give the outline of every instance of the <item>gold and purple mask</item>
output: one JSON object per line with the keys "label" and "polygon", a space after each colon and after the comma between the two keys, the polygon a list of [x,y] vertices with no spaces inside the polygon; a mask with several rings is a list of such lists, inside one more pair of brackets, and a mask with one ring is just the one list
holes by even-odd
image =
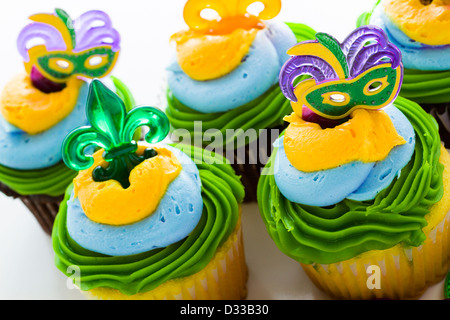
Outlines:
{"label": "gold and purple mask", "polygon": [[101,78],[110,73],[114,66],[120,52],[120,35],[112,26],[111,20],[104,12],[96,10],[87,12],[73,21],[65,11],[56,9],[54,14],[37,14],[30,17],[33,22],[26,26],[19,35],[17,42],[19,52],[23,58],[26,71],[31,74],[33,68],[37,68],[44,77],[52,81],[60,83],[67,82],[72,76],[81,76],[87,78]]}
{"label": "gold and purple mask", "polygon": [[[354,110],[359,108],[372,109],[379,109],[393,102],[399,93],[403,76],[403,69],[400,50],[388,41],[386,34],[379,28],[372,26],[367,26],[356,29],[348,36],[342,44],[326,33],[317,33],[315,41],[309,41],[303,42],[291,48],[288,52],[292,57],[286,62],[280,73],[280,87],[285,96],[290,100],[295,113],[301,116],[303,107],[307,107],[320,116],[330,119],[342,119],[348,116]],[[299,77],[306,75],[311,77],[296,84]]]}

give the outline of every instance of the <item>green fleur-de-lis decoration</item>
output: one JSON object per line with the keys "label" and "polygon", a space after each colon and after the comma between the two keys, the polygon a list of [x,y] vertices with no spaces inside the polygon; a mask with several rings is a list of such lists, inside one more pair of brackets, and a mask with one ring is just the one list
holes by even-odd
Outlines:
{"label": "green fleur-de-lis decoration", "polygon": [[87,169],[93,165],[94,159],[86,147],[93,146],[104,149],[103,158],[110,164],[105,168],[99,166],[93,170],[93,179],[98,182],[113,179],[118,181],[126,189],[129,185],[129,174],[133,168],[145,160],[157,155],[156,151],[151,148],[146,149],[143,155],[136,155],[138,146],[133,137],[136,130],[143,126],[149,127],[149,131],[145,136],[145,140],[149,143],[156,143],[161,141],[167,136],[170,126],[167,116],[161,111],[155,108],[146,106],[136,107],[127,113],[125,105],[121,98],[109,89],[100,81],[94,79],[90,85],[87,103],[87,117],[91,125],[75,129],[64,139],[62,150],[63,160],[69,168],[79,171]]}

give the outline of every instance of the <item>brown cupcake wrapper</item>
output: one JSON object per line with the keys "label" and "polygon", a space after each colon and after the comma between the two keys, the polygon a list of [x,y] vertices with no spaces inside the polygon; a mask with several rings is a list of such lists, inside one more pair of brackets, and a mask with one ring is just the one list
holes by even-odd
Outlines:
{"label": "brown cupcake wrapper", "polygon": [[[273,148],[273,144],[275,141],[286,127],[286,125],[281,125],[279,126],[267,129],[266,133],[261,133],[257,139],[238,148],[234,148],[233,146],[223,146],[222,156],[226,158],[236,174],[241,177],[241,181],[245,189],[245,194],[244,203],[257,202],[257,184],[262,171],[269,160]],[[177,139],[175,136],[171,136],[171,140],[176,143],[187,143]],[[203,141],[205,149],[209,149],[209,145],[210,141]],[[214,150],[209,150],[216,153],[221,152],[215,148]],[[201,143],[194,140],[195,143]]]}
{"label": "brown cupcake wrapper", "polygon": [[253,148],[249,145],[247,145],[238,149],[234,150],[233,157],[232,159],[228,158],[232,167],[235,171],[237,175],[241,177],[241,181],[245,189],[245,195],[244,202],[249,203],[257,201],[257,184],[261,174],[261,172],[265,166],[268,160],[264,161],[261,161],[260,156],[264,157],[265,155],[270,156],[273,148],[271,144],[275,141],[269,138],[267,144],[259,145],[260,139],[257,142],[258,148]]}
{"label": "brown cupcake wrapper", "polygon": [[446,148],[450,148],[450,101],[449,103],[431,104],[420,104],[424,110],[435,118],[439,126],[439,132],[441,140],[444,144]]}
{"label": "brown cupcake wrapper", "polygon": [[59,209],[60,204],[63,200],[63,196],[54,197],[46,195],[21,195],[16,192],[0,182],[0,191],[9,197],[16,199],[20,199],[29,210],[34,216],[43,230],[49,235],[51,235],[54,221]]}

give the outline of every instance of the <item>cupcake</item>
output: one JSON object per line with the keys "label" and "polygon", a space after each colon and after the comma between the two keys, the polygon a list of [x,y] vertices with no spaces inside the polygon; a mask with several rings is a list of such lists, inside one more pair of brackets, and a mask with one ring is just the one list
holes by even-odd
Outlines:
{"label": "cupcake", "polygon": [[[230,166],[226,164],[208,164],[202,149],[186,145],[182,147],[161,143],[169,131],[170,124],[164,113],[158,109],[144,106],[137,107],[126,114],[124,106],[120,99],[99,81],[95,80],[91,84],[88,105],[88,113],[91,126],[77,129],[67,136],[64,143],[64,161],[71,168],[80,172],[68,188],[55,221],[52,237],[56,267],[65,274],[90,298],[103,299],[214,299],[242,299],[246,297],[247,270],[243,248],[242,228],[240,220],[240,206],[244,196],[244,188]],[[147,126],[149,130],[145,137],[145,142],[137,142],[132,139],[133,131],[141,126]],[[93,154],[83,151],[91,145],[103,148]]]}
{"label": "cupcake", "polygon": [[37,14],[30,17],[32,21],[20,32],[17,42],[18,50],[24,61],[25,71],[12,78],[0,92],[0,190],[8,196],[19,198],[35,216],[45,232],[50,234],[53,222],[66,188],[77,174],[65,166],[62,160],[61,147],[64,137],[75,128],[88,124],[85,112],[85,108],[90,78],[100,77],[121,96],[129,107],[135,103],[128,89],[118,78],[106,77],[111,71],[118,57],[120,38],[118,33],[112,26],[109,17],[102,11],[89,11],[72,21],[66,12],[57,8],[54,14]]}
{"label": "cupcake", "polygon": [[446,147],[450,148],[450,31],[450,13],[448,1],[440,0],[382,0],[378,0],[372,11],[362,14],[358,20],[358,26],[367,25],[376,25],[383,29],[388,36],[390,41],[398,47],[402,53],[403,64],[405,69],[403,84],[400,95],[416,102],[436,119],[439,125],[440,136]]}
{"label": "cupcake", "polygon": [[[276,22],[271,20],[281,11],[281,0],[263,1],[264,9],[257,16],[248,12],[250,5],[257,1],[225,0],[213,4],[195,0],[188,0],[184,8],[184,19],[189,29],[175,34],[170,38],[175,47],[167,71],[167,87],[166,112],[172,126],[171,137],[173,141],[195,145],[225,156],[241,178],[246,190],[246,201],[256,201],[256,184],[262,168],[271,152],[273,140],[277,138],[283,127],[283,117],[290,112],[290,106],[285,100],[277,84],[280,68],[289,57],[286,53],[287,49],[299,41],[313,38],[315,32],[310,28],[302,24]],[[203,19],[205,9],[215,10],[219,18]]]}
{"label": "cupcake", "polygon": [[[449,232],[450,224],[450,155],[442,145],[435,120],[416,103],[398,95],[401,86],[403,69],[400,50],[390,43],[382,29],[372,26],[357,28],[341,43],[323,32],[316,35],[317,40],[300,43],[288,51],[292,56],[280,74],[280,88],[291,102],[294,113],[284,118],[290,124],[276,142],[274,151],[258,184],[258,204],[269,235],[284,254],[299,262],[313,283],[332,297],[343,299],[407,299],[419,297],[427,287],[442,280],[448,272],[450,264]],[[306,72],[313,77],[293,85],[296,78]]]}

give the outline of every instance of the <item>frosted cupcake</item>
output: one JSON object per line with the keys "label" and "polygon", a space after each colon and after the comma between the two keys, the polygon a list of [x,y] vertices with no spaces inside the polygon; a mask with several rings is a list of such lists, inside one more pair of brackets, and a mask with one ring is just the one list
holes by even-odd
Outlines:
{"label": "frosted cupcake", "polygon": [[[170,124],[164,113],[152,107],[137,107],[126,114],[122,101],[99,82],[94,80],[88,102],[88,114],[92,127],[86,127],[75,130],[66,139],[64,145],[64,161],[73,169],[80,170],[72,185],[68,188],[55,222],[52,236],[56,267],[65,273],[88,297],[102,299],[242,299],[246,297],[247,269],[244,256],[240,218],[240,204],[244,196],[243,187],[230,166],[225,164],[209,164],[198,161],[205,158],[201,149],[186,145],[184,149],[160,143],[168,133]],[[133,133],[139,126],[146,126],[150,129],[143,142],[138,143],[132,139]],[[92,156],[84,151],[90,144],[103,148]],[[72,276],[75,270],[78,277]]]}
{"label": "frosted cupcake", "polygon": [[440,0],[404,0],[398,1],[384,0],[377,1],[373,10],[362,15],[358,21],[358,25],[375,25],[381,27],[386,33],[391,41],[401,50],[403,62],[405,69],[403,85],[400,95],[418,103],[428,112],[434,116],[439,125],[441,138],[448,149],[450,141],[450,120],[449,116],[450,96],[450,9],[448,1]]}
{"label": "frosted cupcake", "polygon": [[[414,102],[397,96],[401,86],[403,69],[400,52],[389,40],[382,30],[372,25],[354,30],[341,44],[328,34],[318,33],[316,41],[301,43],[290,50],[291,58],[285,65],[280,76],[280,86],[292,105],[294,112],[284,119],[290,124],[278,141],[268,166],[258,185],[258,203],[269,234],[282,252],[300,263],[312,282],[332,297],[348,299],[406,299],[419,297],[427,287],[442,280],[450,267],[449,233],[450,201],[448,195],[450,184],[450,155],[442,145],[434,119]],[[295,78],[305,73],[313,78],[294,84]]]}
{"label": "frosted cupcake", "polygon": [[[270,153],[273,140],[277,137],[283,125],[282,117],[290,112],[290,106],[285,100],[277,84],[280,68],[288,58],[287,49],[299,41],[313,38],[315,32],[310,28],[301,24],[288,24],[272,20],[281,11],[281,0],[261,1],[266,6],[257,16],[248,12],[250,5],[257,1],[218,1],[213,4],[195,0],[188,0],[184,9],[184,19],[190,30],[175,33],[171,39],[175,46],[173,57],[167,69],[167,113],[173,129],[171,136],[173,140],[204,147],[226,156],[242,180],[246,189],[246,201],[256,201],[256,183],[262,167],[266,162]],[[217,11],[219,18],[208,20],[201,15],[205,9]],[[273,136],[270,131],[264,129],[276,129]]]}
{"label": "frosted cupcake", "polygon": [[[13,78],[3,89],[0,96],[0,188],[2,192],[9,196],[20,198],[35,216],[45,232],[50,233],[55,215],[66,188],[77,174],[62,163],[61,147],[64,137],[75,128],[89,123],[84,112],[90,78],[105,77],[111,72],[118,57],[120,40],[119,34],[112,26],[109,17],[101,11],[89,11],[72,21],[66,12],[57,8],[54,14],[37,14],[30,17],[32,21],[20,32],[17,42],[18,50],[24,61],[25,71]],[[129,107],[134,104],[132,96],[120,80],[112,77],[102,79],[121,96]]]}

